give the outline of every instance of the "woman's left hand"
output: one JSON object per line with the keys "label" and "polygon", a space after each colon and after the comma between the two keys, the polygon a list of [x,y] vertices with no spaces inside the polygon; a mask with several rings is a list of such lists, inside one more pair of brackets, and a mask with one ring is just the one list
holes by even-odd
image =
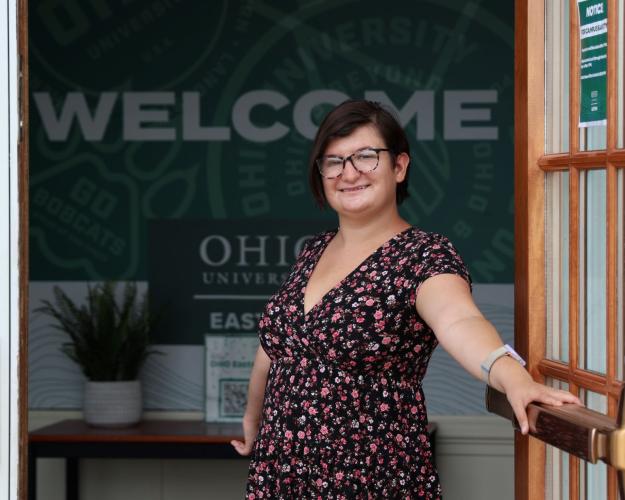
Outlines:
{"label": "woman's left hand", "polygon": [[532,402],[538,402],[556,406],[561,406],[566,403],[582,405],[580,399],[567,391],[555,389],[536,382],[529,377],[519,383],[513,384],[508,384],[505,391],[507,398],[511,405],[520,427],[523,435],[527,434],[529,430],[529,424],[526,408]]}

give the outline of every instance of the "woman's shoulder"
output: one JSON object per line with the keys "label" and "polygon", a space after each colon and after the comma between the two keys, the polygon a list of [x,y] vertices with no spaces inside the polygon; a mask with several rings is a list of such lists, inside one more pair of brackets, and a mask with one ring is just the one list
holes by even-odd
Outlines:
{"label": "woman's shoulder", "polygon": [[413,226],[411,231],[409,231],[408,236],[413,245],[417,245],[418,247],[434,245],[438,245],[453,246],[450,240],[444,235],[438,232],[427,231],[423,229]]}

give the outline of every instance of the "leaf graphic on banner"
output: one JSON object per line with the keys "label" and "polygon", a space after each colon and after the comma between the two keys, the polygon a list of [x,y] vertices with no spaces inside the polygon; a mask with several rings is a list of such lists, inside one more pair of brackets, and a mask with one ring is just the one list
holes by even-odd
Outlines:
{"label": "leaf graphic on banner", "polygon": [[147,190],[142,201],[142,206],[145,217],[154,218],[174,218],[182,216],[187,212],[195,194],[197,187],[196,177],[199,169],[199,165],[195,165],[187,170],[178,170],[170,173],[164,176],[152,184]]}
{"label": "leaf graphic on banner", "polygon": [[111,167],[94,154],[79,154],[66,161],[48,167],[42,172],[32,175],[30,181],[30,219],[32,250],[42,261],[46,263],[47,271],[37,269],[41,276],[46,277],[46,272],[81,270],[91,279],[131,276],[136,270],[138,263],[138,244],[139,196],[134,180],[127,175],[111,172]]}

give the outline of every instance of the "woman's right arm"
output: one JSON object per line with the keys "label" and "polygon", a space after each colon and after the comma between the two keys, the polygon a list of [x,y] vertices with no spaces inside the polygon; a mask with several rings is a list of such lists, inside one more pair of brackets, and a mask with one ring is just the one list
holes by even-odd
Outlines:
{"label": "woman's right arm", "polygon": [[265,390],[269,369],[271,364],[271,360],[260,345],[259,345],[250,377],[248,389],[247,404],[245,413],[243,419],[244,442],[237,440],[232,440],[231,444],[239,454],[246,456],[250,455],[257,433],[261,418]]}

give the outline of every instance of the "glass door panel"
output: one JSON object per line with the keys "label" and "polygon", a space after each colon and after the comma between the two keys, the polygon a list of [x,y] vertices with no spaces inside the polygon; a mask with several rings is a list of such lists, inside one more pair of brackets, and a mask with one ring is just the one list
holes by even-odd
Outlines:
{"label": "glass door panel", "polygon": [[[581,460],[579,466],[579,496],[580,500],[607,499],[607,465],[600,461],[595,464]],[[586,390],[580,390],[580,398],[585,405],[590,409],[606,414],[608,405],[606,396],[601,394]]]}
{"label": "glass door panel", "polygon": [[[569,454],[553,446],[547,445],[545,449],[546,457],[545,496],[545,500],[569,500]],[[547,377],[546,384],[557,389],[569,390],[569,384],[559,380]]]}
{"label": "glass door panel", "polygon": [[561,172],[552,172],[545,174],[546,196],[546,222],[545,227],[546,257],[546,283],[547,337],[547,358],[568,363],[569,357],[569,219],[569,171]]}
{"label": "glass door panel", "polygon": [[589,151],[606,149],[607,145],[607,140],[606,125],[600,125],[598,126],[593,126],[581,128],[579,129],[580,139],[579,147],[580,151]]}
{"label": "glass door panel", "polygon": [[624,87],[625,83],[624,78],[624,74],[625,68],[624,63],[625,35],[624,27],[625,9],[624,0],[618,0],[617,32],[618,36],[616,37],[617,43],[617,110],[617,148],[624,148],[624,129],[623,125],[624,121]]}
{"label": "glass door panel", "polygon": [[625,203],[624,197],[625,189],[625,172],[622,168],[617,171],[617,247],[616,251],[617,265],[617,325],[616,329],[617,349],[616,376],[621,382],[624,378],[624,365],[625,361],[624,356],[625,326],[624,322],[625,304],[624,296],[625,282],[625,277],[624,273],[625,263]]}
{"label": "glass door panel", "polygon": [[546,25],[545,30],[546,35],[545,44],[545,147],[547,153],[569,152],[569,0],[545,0],[545,6]]}
{"label": "glass door panel", "polygon": [[579,366],[584,369],[604,374],[606,370],[606,286],[606,170],[581,170],[579,178],[579,351]]}

